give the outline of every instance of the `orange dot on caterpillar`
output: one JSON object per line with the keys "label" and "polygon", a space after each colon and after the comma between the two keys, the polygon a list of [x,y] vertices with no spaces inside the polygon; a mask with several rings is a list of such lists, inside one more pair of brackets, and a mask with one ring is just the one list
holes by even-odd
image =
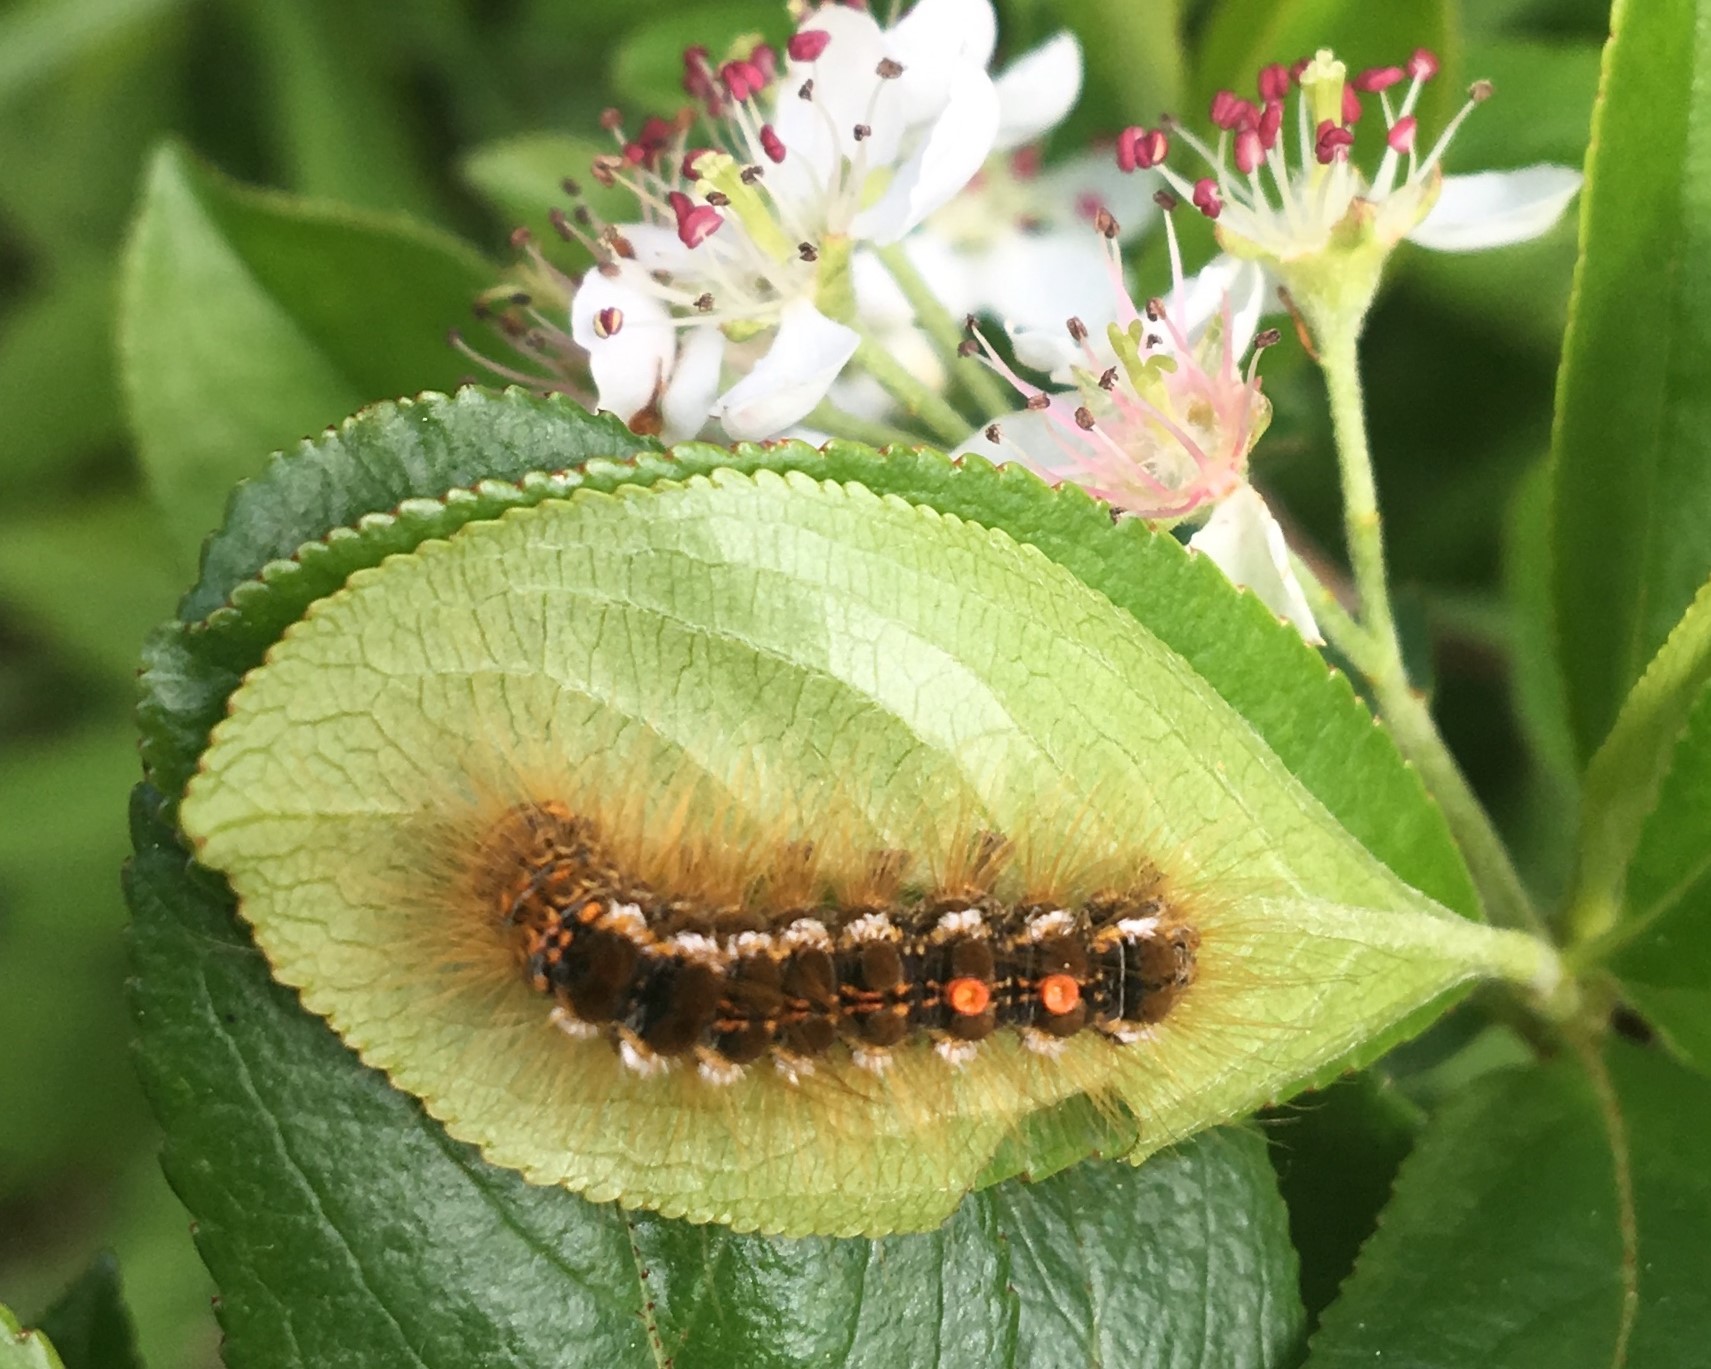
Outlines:
{"label": "orange dot on caterpillar", "polygon": [[[1338,1068],[1471,978],[1518,965],[1523,952],[1502,934],[1442,916],[1356,845],[1183,662],[1068,572],[998,534],[848,485],[730,476],[538,505],[395,557],[312,607],[236,692],[180,808],[200,861],[226,874],[269,965],[358,1053],[494,1162],[595,1197],[763,1231],[877,1234],[935,1226],[972,1186],[1119,1147],[1134,1158]],[[646,906],[555,888],[539,972],[520,973],[507,909],[551,872],[523,832],[493,841],[507,812],[556,804],[594,819],[620,869],[662,894]],[[605,935],[603,955],[635,955],[644,932],[688,987],[664,995],[665,1014],[598,1028],[559,998],[551,967],[581,960],[577,937]],[[992,1031],[971,1045],[955,1029],[1023,996],[1082,1012],[1099,978],[1047,959],[1076,949],[1132,960],[1152,1005],[1113,1031]],[[741,1018],[805,1033],[762,1070],[704,1053],[700,1012],[724,1006],[747,944],[742,989],[783,1004]],[[1139,871],[1156,871],[1158,910],[1112,916],[1101,891],[1133,889]],[[902,898],[920,918],[857,923],[857,902]],[[872,1039],[843,1037],[845,980]],[[884,948],[940,957],[887,978]],[[1088,927],[1064,946],[1052,913],[1078,910]],[[967,979],[991,995],[974,1015],[957,1009]],[[1001,832],[1015,852],[1002,865],[978,832]],[[860,950],[872,963],[844,976],[835,957]],[[1026,974],[996,963],[1028,946]],[[624,978],[614,1011],[639,1003]],[[986,951],[991,968],[953,962]]]}

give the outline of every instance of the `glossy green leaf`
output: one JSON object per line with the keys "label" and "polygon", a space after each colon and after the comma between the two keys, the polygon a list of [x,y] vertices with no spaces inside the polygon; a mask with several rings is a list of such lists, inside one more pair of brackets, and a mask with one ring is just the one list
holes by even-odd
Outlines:
{"label": "glossy green leaf", "polygon": [[1301,1261],[1301,1293],[1309,1315],[1315,1319],[1331,1303],[1365,1241],[1370,1237],[1390,1196],[1396,1170],[1411,1149],[1424,1117],[1394,1084],[1376,1071],[1369,1069],[1266,1115],[1265,1123],[1272,1157],[1289,1214],[1291,1240]]}
{"label": "glossy green leaf", "polygon": [[1621,922],[1638,914],[1626,898],[1624,885],[1645,823],[1659,806],[1659,793],[1683,727],[1711,679],[1711,582],[1707,582],[1628,696],[1612,729],[1586,769],[1582,793],[1582,813],[1574,884],[1568,907],[1569,928],[1575,939],[1584,940],[1608,934],[1624,935]]}
{"label": "glossy green leaf", "polygon": [[[1534,942],[1436,917],[1332,821],[1218,696],[1151,635],[1060,567],[998,535],[853,486],[725,471],[655,493],[579,494],[479,524],[358,575],[288,634],[238,692],[181,810],[201,860],[228,875],[277,975],[457,1135],[539,1180],[743,1229],[879,1233],[936,1226],[1017,1124],[1086,1092],[1109,1091],[1143,1121],[1134,1156],[1331,1071],[1471,976],[1543,972]],[[673,1094],[698,1119],[692,1131],[651,1126],[661,1085],[618,1070],[601,1042],[572,1047],[540,1029],[541,1003],[507,965],[448,979],[440,967],[466,954],[408,922],[424,896],[394,894],[398,854],[440,807],[509,755],[578,806],[611,787],[587,768],[595,757],[662,814],[702,783],[714,787],[731,820],[933,855],[973,821],[1058,853],[1071,838],[1132,861],[1136,832],[1158,861],[1218,892],[1217,869],[1239,871],[1244,895],[1225,917],[1203,906],[1202,998],[1240,1029],[1166,1020],[1154,1054],[1078,1040],[1062,1068],[1036,1069],[1007,1037],[952,1077],[925,1051],[899,1057],[897,1091],[805,1090],[779,1109],[774,1072],[752,1073],[725,1091]],[[997,1172],[1049,1172],[1055,1161],[1032,1142]],[[829,1154],[796,1140],[803,1125],[850,1140]],[[1052,821],[1051,811],[1122,813],[1109,828],[1089,814]],[[944,1094],[924,1115],[896,1097]],[[473,1059],[512,1061],[508,1071],[469,1068]]]}
{"label": "glossy green leaf", "polygon": [[1711,89],[1697,76],[1711,47],[1711,0],[1620,0],[1614,13],[1615,37],[1607,50],[1582,208],[1581,256],[1558,390],[1553,499],[1556,627],[1578,753],[1589,758],[1614,725],[1622,701],[1711,572],[1711,393],[1702,381],[1711,360],[1711,277],[1697,267],[1711,249]]}
{"label": "glossy green leaf", "polygon": [[454,381],[469,365],[445,344],[446,328],[466,320],[473,296],[489,282],[489,269],[472,251],[406,221],[369,216],[238,187],[167,146],[152,162],[124,268],[121,328],[121,370],[145,469],[186,555],[215,523],[232,483],[259,470],[266,452],[334,421],[364,403]]}
{"label": "glossy green leaf", "polygon": [[[1686,1366],[1703,1357],[1705,1327],[1711,1323],[1711,1287],[1704,1278],[1704,1252],[1711,1240],[1711,1181],[1701,1160],[1711,1119],[1711,1086],[1658,1054],[1616,1043],[1607,1057],[1631,1172],[1633,1208],[1626,1213],[1600,1098],[1577,1059],[1502,1073],[1483,1080],[1434,1118],[1399,1176],[1395,1198],[1313,1341],[1307,1369],[1403,1364],[1417,1369],[1608,1369],[1612,1366]],[[1624,1251],[1624,1224],[1632,1220],[1633,1250]]]}
{"label": "glossy green leaf", "polygon": [[41,1332],[49,1337],[67,1369],[142,1369],[135,1345],[135,1335],[124,1303],[117,1260],[109,1253],[98,1256],[91,1266],[41,1317]]}
{"label": "glossy green leaf", "polygon": [[654,1366],[669,1355],[681,1369],[718,1365],[1033,1366],[1070,1344],[1078,1362],[1146,1335],[1151,1356],[1107,1360],[1211,1369],[1283,1369],[1301,1325],[1281,1209],[1259,1145],[1243,1133],[1209,1132],[1139,1168],[1088,1165],[1034,1187],[1003,1186],[970,1200],[940,1232],[881,1241],[745,1237],[594,1205],[487,1166],[350,1055],[274,981],[234,924],[215,882],[186,869],[169,832],[138,815],[143,851],[131,872],[139,957],[151,970],[138,987],[136,1010],[156,1028],[144,1038],[143,1066],[170,1133],[165,1165],[197,1216],[197,1241],[221,1285],[220,1313],[231,1363],[356,1369],[403,1360],[429,1366]]}
{"label": "glossy green leaf", "polygon": [[1627,997],[1684,1060],[1711,1075],[1711,686],[1702,687],[1673,748],[1625,880],[1624,921],[1612,932],[1613,945],[1588,948],[1601,954],[1621,980]]}

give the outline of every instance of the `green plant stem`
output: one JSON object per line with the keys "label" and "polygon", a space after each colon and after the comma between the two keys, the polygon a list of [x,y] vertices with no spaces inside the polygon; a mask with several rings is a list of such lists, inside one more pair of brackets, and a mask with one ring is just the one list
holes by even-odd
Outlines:
{"label": "green plant stem", "polygon": [[875,339],[863,335],[854,358],[911,415],[920,419],[942,443],[953,447],[963,441],[972,430],[972,426],[937,392],[914,375]]}
{"label": "green plant stem", "polygon": [[1532,905],[1505,846],[1438,731],[1423,697],[1408,681],[1388,592],[1382,525],[1368,443],[1358,365],[1358,324],[1320,331],[1321,364],[1327,384],[1342,480],[1346,539],[1362,616],[1357,625],[1339,607],[1322,622],[1329,639],[1365,677],[1402,753],[1417,767],[1429,791],[1436,797],[1461,848],[1490,919],[1502,925],[1524,927],[1542,936],[1545,925]]}
{"label": "green plant stem", "polygon": [[874,447],[884,447],[894,445],[916,446],[923,445],[919,435],[880,421],[867,419],[851,414],[828,401],[823,401],[803,420],[807,426]]}
{"label": "green plant stem", "polygon": [[877,250],[879,257],[893,277],[924,329],[944,354],[953,376],[962,384],[985,418],[995,419],[1017,408],[1018,400],[992,372],[979,362],[961,356],[958,349],[965,336],[962,325],[943,304],[909,259],[900,243]]}

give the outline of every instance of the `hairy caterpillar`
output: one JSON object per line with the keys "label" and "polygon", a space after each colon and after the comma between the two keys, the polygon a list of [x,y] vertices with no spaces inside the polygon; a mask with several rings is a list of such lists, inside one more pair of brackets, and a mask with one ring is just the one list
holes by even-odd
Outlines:
{"label": "hairy caterpillar", "polygon": [[[764,1231],[874,1234],[936,1225],[977,1182],[1058,1167],[1095,1151],[1141,1154],[1318,1076],[1478,971],[1458,935],[1345,834],[1183,662],[1068,573],[999,534],[850,486],[730,473],[676,487],[542,503],[391,560],[314,605],[239,688],[180,810],[200,860],[226,873],[273,969],[361,1055],[494,1161],[593,1196]],[[596,976],[605,1003],[579,998],[567,966],[590,967],[588,929],[630,968]],[[749,1012],[723,1011],[762,961],[778,972],[779,994]],[[818,950],[818,993],[784,992],[786,974],[805,975]],[[858,963],[879,943],[896,953],[887,967]],[[1338,1011],[1338,994],[1360,998],[1360,1019]]]}

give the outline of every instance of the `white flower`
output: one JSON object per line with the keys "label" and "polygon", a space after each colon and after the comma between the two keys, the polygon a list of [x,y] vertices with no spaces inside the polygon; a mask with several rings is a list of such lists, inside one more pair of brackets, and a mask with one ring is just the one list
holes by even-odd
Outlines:
{"label": "white flower", "polygon": [[[1444,176],[1442,158],[1461,121],[1492,92],[1488,83],[1475,83],[1464,106],[1427,150],[1421,152],[1415,111],[1421,92],[1439,68],[1434,56],[1422,48],[1402,67],[1371,68],[1349,80],[1344,66],[1328,49],[1290,69],[1275,63],[1259,73],[1257,103],[1222,90],[1212,99],[1211,118],[1220,133],[1214,149],[1177,124],[1164,129],[1129,128],[1119,140],[1118,163],[1124,170],[1154,168],[1216,225],[1219,242],[1228,252],[1260,262],[1299,298],[1310,314],[1366,308],[1388,251],[1404,239],[1438,250],[1466,251],[1505,245],[1541,235],[1554,225],[1581,185],[1578,171],[1547,165],[1467,176]],[[1365,97],[1375,97],[1384,118],[1386,149],[1370,176],[1349,158]],[[1213,174],[1191,181],[1163,163],[1174,135],[1205,159]],[[1286,127],[1293,124],[1297,151],[1292,162]],[[1398,101],[1391,93],[1406,82]]]}
{"label": "white flower", "polygon": [[1114,222],[1103,215],[1099,224],[1112,320],[1098,335],[1072,316],[1058,336],[1022,331],[1015,335],[1018,357],[1075,387],[1067,392],[1036,392],[976,333],[986,364],[1028,397],[1025,407],[973,435],[957,449],[1024,465],[1054,484],[1074,482],[1126,514],[1165,526],[1188,520],[1208,520],[1191,544],[1316,642],[1318,629],[1293,574],[1280,528],[1246,479],[1249,453],[1270,419],[1253,361],[1242,367],[1242,356],[1277,341],[1276,333],[1253,335],[1259,308],[1255,271],[1232,261],[1185,283],[1173,229],[1166,218],[1173,277],[1171,293],[1137,308],[1125,287]]}
{"label": "white flower", "polygon": [[955,195],[979,169],[1001,128],[998,95],[985,69],[996,37],[990,0],[923,0],[888,30],[861,10],[830,4],[807,12],[787,46],[784,66],[765,45],[715,66],[702,49],[687,52],[685,87],[702,104],[703,120],[649,121],[634,140],[619,134],[620,152],[596,162],[596,177],[634,189],[643,210],[640,222],[603,227],[583,209],[570,228],[601,258],[578,288],[572,311],[573,338],[587,351],[600,402],[639,429],[674,439],[692,435],[714,414],[732,438],[763,439],[793,425],[813,410],[859,346],[850,262],[855,245],[894,243]]}

